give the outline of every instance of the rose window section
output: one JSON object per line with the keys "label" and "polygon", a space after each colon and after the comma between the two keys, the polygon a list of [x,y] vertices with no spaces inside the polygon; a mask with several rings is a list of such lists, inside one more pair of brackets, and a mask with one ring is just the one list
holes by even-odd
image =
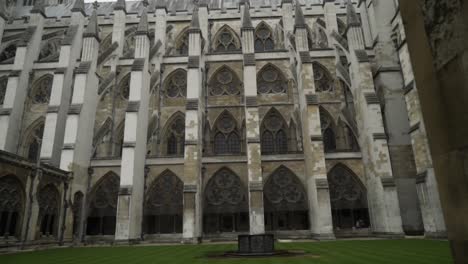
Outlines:
{"label": "rose window section", "polygon": [[186,97],[187,89],[187,73],[185,70],[179,69],[170,75],[166,81],[165,89],[167,97],[170,98],[182,98]]}
{"label": "rose window section", "polygon": [[241,83],[239,79],[234,72],[230,69],[226,67],[222,67],[221,69],[217,71],[210,81],[209,86],[210,94],[213,96],[236,95],[240,95],[241,89]]}
{"label": "rose window section", "polygon": [[286,93],[287,89],[287,82],[285,78],[281,72],[275,67],[270,65],[266,65],[258,75],[257,80],[257,88],[259,94],[282,94]]}

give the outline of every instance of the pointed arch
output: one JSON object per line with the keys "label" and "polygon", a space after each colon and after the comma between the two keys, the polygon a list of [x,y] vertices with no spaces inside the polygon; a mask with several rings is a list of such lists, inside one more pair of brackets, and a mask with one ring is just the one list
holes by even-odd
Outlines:
{"label": "pointed arch", "polygon": [[40,153],[40,148],[43,137],[45,121],[45,117],[42,116],[35,120],[25,131],[23,138],[22,148],[23,150],[23,156],[27,158],[32,161],[36,161]]}
{"label": "pointed arch", "polygon": [[309,45],[308,45],[310,50],[319,49],[324,49],[329,48],[328,39],[328,38],[325,27],[324,28],[325,22],[320,18],[319,17],[310,29],[308,26],[308,41]]}
{"label": "pointed arch", "polygon": [[249,210],[248,199],[248,192],[247,188],[242,182],[240,178],[237,174],[227,167],[222,167],[209,179],[206,185],[204,193],[204,208],[203,212],[204,232],[209,233],[249,231],[249,218],[248,214]]}
{"label": "pointed arch", "polygon": [[336,125],[330,113],[321,106],[319,108],[321,127],[323,137],[324,151],[327,152],[331,152],[336,151],[337,147],[336,138]]}
{"label": "pointed arch", "polygon": [[163,88],[164,86],[164,90],[166,97],[173,98],[182,98],[186,97],[187,91],[187,71],[184,69],[181,68],[177,69],[172,72],[165,78]]}
{"label": "pointed arch", "polygon": [[189,27],[185,27],[177,37],[175,41],[175,50],[177,55],[186,56],[188,55],[189,43]]}
{"label": "pointed arch", "polygon": [[145,212],[144,221],[144,228],[146,234],[182,233],[183,199],[183,181],[174,173],[170,170],[167,169],[160,174],[150,185],[145,195],[144,212]]}
{"label": "pointed arch", "polygon": [[13,63],[16,56],[16,54],[17,48],[16,43],[12,43],[8,45],[1,51],[0,56],[0,63],[5,64],[9,64]]}
{"label": "pointed arch", "polygon": [[257,25],[257,26],[255,30],[255,39],[254,46],[255,52],[261,52],[270,51],[274,50],[275,46],[274,40],[273,31],[270,26],[263,21]]}
{"label": "pointed arch", "polygon": [[242,132],[237,121],[234,117],[228,110],[224,110],[218,117],[215,122],[212,132],[213,144],[213,153],[216,155],[225,155],[229,154],[233,155],[237,155],[241,153],[241,134]]}
{"label": "pointed arch", "polygon": [[21,230],[21,225],[23,218],[24,207],[26,198],[23,183],[14,175],[7,175],[0,178],[0,237],[4,237],[8,238],[10,236],[19,238]]}
{"label": "pointed arch", "polygon": [[4,104],[5,99],[7,90],[8,78],[9,77],[5,75],[0,77],[0,106]]}
{"label": "pointed arch", "polygon": [[113,151],[113,157],[121,157],[122,155],[123,145],[124,141],[125,121],[125,119],[124,119],[120,121],[117,126],[113,132],[114,133],[113,138],[113,143],[112,141],[113,148],[112,153]]}
{"label": "pointed arch", "polygon": [[52,236],[57,237],[58,233],[58,217],[60,205],[60,192],[54,184],[48,184],[41,188],[37,194],[37,198],[39,206],[39,218],[40,220],[38,224],[40,227],[40,232],[41,236],[47,237]]}
{"label": "pointed arch", "polygon": [[118,87],[118,92],[121,98],[121,99],[126,101],[129,99],[130,91],[130,87],[131,73],[129,72],[123,76],[119,82]]}
{"label": "pointed arch", "polygon": [[49,39],[42,41],[39,54],[38,61],[43,62],[58,60],[61,46],[62,37],[59,37],[55,38]]}
{"label": "pointed arch", "polygon": [[339,163],[331,169],[327,175],[330,193],[330,199],[332,210],[332,215],[334,228],[339,230],[355,228],[366,228],[370,226],[367,197],[367,191],[364,185],[356,174],[344,164]]}
{"label": "pointed arch", "polygon": [[46,104],[49,102],[51,94],[53,78],[53,75],[49,74],[45,74],[33,83],[31,91],[31,95],[32,103],[37,104]]}
{"label": "pointed arch", "polygon": [[270,63],[268,63],[258,72],[257,77],[257,89],[259,94],[282,94],[287,92],[288,82],[285,76],[281,70],[276,66]]}
{"label": "pointed arch", "polygon": [[137,30],[137,26],[131,26],[125,30],[125,36],[123,50],[123,57],[125,58],[129,58],[134,57],[135,51],[135,38]]}
{"label": "pointed arch", "polygon": [[240,95],[242,88],[242,83],[240,79],[237,75],[231,68],[226,65],[223,65],[216,70],[211,77],[208,83],[209,91],[210,91],[210,95],[214,96],[231,95]]}
{"label": "pointed arch", "polygon": [[356,131],[350,125],[347,120],[344,120],[341,116],[338,121],[338,126],[342,135],[343,140],[341,148],[347,151],[353,151],[355,152],[360,150],[360,148],[359,143],[357,139],[358,137]]}
{"label": "pointed arch", "polygon": [[262,154],[268,155],[275,154],[284,154],[288,153],[289,149],[289,132],[288,126],[284,118],[280,112],[276,108],[272,107],[267,113],[263,119],[261,125],[260,129],[261,143],[261,148]]}
{"label": "pointed arch", "polygon": [[307,193],[301,181],[290,169],[283,165],[280,165],[274,172],[270,174],[266,181],[264,188],[265,227],[265,229],[270,231],[279,230],[305,230],[309,228],[308,205]]}
{"label": "pointed arch", "polygon": [[116,215],[118,196],[120,185],[120,177],[112,171],[108,171],[94,186],[90,194],[90,198],[88,204],[87,229],[86,231],[87,235],[114,235],[115,231]]}
{"label": "pointed arch", "polygon": [[344,36],[346,32],[347,27],[346,23],[342,20],[343,19],[337,18],[338,32],[340,35],[345,37],[347,36]]}
{"label": "pointed arch", "polygon": [[162,154],[170,156],[183,156],[185,149],[185,114],[179,111],[172,115],[170,119],[165,124],[162,136],[163,140],[162,145]]}
{"label": "pointed arch", "polygon": [[112,131],[112,129],[113,121],[111,117],[107,117],[105,121],[103,122],[95,133],[94,137],[93,138],[93,157],[100,157],[108,155],[108,150],[102,145],[106,142],[109,143],[109,138]]}
{"label": "pointed arch", "polygon": [[330,92],[334,90],[334,80],[331,75],[327,68],[320,63],[316,61],[313,62],[314,80],[315,84],[316,92]]}
{"label": "pointed arch", "polygon": [[223,25],[218,31],[215,35],[213,39],[213,50],[216,52],[232,52],[239,51],[241,48],[241,42],[239,37],[237,33],[228,25]]}

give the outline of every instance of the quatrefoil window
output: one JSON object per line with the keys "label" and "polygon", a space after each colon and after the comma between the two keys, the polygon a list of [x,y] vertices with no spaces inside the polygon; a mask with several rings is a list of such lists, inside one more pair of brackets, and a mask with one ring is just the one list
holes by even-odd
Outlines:
{"label": "quatrefoil window", "polygon": [[166,93],[167,97],[172,98],[184,97],[186,96],[187,86],[187,74],[185,70],[179,69],[178,69],[167,78],[166,83]]}
{"label": "quatrefoil window", "polygon": [[287,82],[284,77],[282,73],[275,67],[271,65],[267,65],[262,69],[258,75],[257,80],[257,88],[259,94],[276,94],[285,93],[287,89]]}
{"label": "quatrefoil window", "polygon": [[210,90],[211,95],[215,96],[228,95],[236,95],[240,94],[240,89],[241,83],[239,79],[233,71],[226,67],[224,67],[219,70],[215,74],[212,78],[209,84]]}

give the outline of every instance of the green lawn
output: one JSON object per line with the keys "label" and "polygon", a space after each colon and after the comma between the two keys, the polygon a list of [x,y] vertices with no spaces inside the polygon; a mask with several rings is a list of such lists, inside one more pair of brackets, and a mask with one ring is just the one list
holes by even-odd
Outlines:
{"label": "green lawn", "polygon": [[437,264],[452,263],[448,242],[442,241],[414,240],[350,240],[346,241],[299,243],[285,243],[277,244],[277,249],[301,250],[306,251],[310,255],[298,257],[289,257],[242,259],[221,259],[205,258],[212,252],[222,252],[235,249],[236,245],[230,244],[215,244],[164,246],[103,247],[72,248],[56,249],[5,255],[0,255],[0,264],[32,264],[49,263],[72,264],[84,263],[89,264],[148,263],[169,264],[173,263],[188,264],[199,264],[235,263],[244,264],[255,263],[286,264],[313,263],[382,264],[388,263],[405,264],[432,263]]}

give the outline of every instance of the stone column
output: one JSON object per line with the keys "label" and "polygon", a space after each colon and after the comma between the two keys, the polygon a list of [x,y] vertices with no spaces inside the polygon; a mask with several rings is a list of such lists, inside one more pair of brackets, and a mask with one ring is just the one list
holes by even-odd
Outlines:
{"label": "stone column", "polygon": [[40,181],[42,176],[42,170],[37,171],[32,169],[27,180],[26,187],[25,192],[26,190],[25,211],[24,218],[22,228],[22,242],[26,243],[35,239],[37,225],[39,213],[39,207],[38,203],[37,198],[38,185]]}
{"label": "stone column", "polygon": [[69,171],[73,171],[73,183],[72,188],[73,192],[80,190],[86,195],[88,176],[88,168],[92,153],[93,132],[98,98],[98,80],[95,74],[100,41],[98,33],[97,14],[93,11],[83,36],[83,44],[80,64],[75,70],[75,75],[73,80],[74,86],[71,103],[66,121],[64,140],[60,163],[60,168]]}
{"label": "stone column", "polygon": [[144,172],[146,156],[147,130],[148,123],[149,85],[149,64],[148,60],[150,47],[147,12],[145,8],[142,14],[136,33],[135,54],[135,59],[131,71],[129,97],[129,101],[125,117],[125,123],[124,140],[122,154],[121,169],[120,188],[118,202],[116,232],[115,239],[125,241],[141,239],[141,232],[143,216],[144,182]]}
{"label": "stone column", "polygon": [[264,221],[263,183],[261,160],[260,131],[260,124],[258,107],[257,102],[257,87],[256,68],[254,48],[254,29],[251,20],[249,7],[247,3],[242,6],[243,13],[242,36],[243,62],[244,66],[243,73],[245,101],[246,106],[245,111],[247,147],[247,160],[249,199],[249,213],[250,235],[261,234],[265,232]]}
{"label": "stone column", "polygon": [[191,84],[187,88],[185,129],[185,133],[184,176],[183,174],[184,188],[183,240],[188,243],[197,242],[197,239],[201,237],[201,219],[202,215],[201,200],[201,177],[202,133],[202,119],[204,104],[202,100],[202,73],[201,68],[203,64],[201,53],[201,33],[198,15],[198,7],[194,8],[191,25],[189,31],[189,46],[188,73],[187,78]]}
{"label": "stone column", "polygon": [[294,26],[294,22],[293,18],[291,14],[293,13],[292,4],[292,0],[282,0],[281,4],[282,18],[283,22],[284,38],[285,36],[284,43],[287,50],[290,44],[289,35],[293,33]]}
{"label": "stone column", "polygon": [[327,174],[321,128],[319,107],[315,87],[312,60],[310,56],[307,38],[307,29],[301,6],[297,5],[295,13],[295,29],[294,34],[296,38],[296,47],[300,60],[297,74],[298,78],[297,82],[302,126],[304,156],[305,158],[305,171],[306,175],[309,210],[310,229],[313,237],[320,239],[334,239],[329,191],[327,178]]}
{"label": "stone column", "polygon": [[8,82],[3,108],[0,112],[0,149],[10,152],[16,153],[21,127],[25,101],[29,83],[29,77],[35,60],[38,59],[44,26],[45,14],[42,6],[35,6],[31,11],[29,26],[24,32],[22,37],[17,46],[16,54]]}
{"label": "stone column", "polygon": [[71,90],[73,75],[73,68],[80,54],[82,43],[82,37],[85,19],[84,9],[73,7],[72,14],[71,23],[61,44],[58,67],[54,73],[51,95],[45,121],[44,131],[41,152],[41,159],[45,159],[55,166],[59,166],[61,150],[62,149],[66,118],[69,105],[69,99],[71,95]]}
{"label": "stone column", "polygon": [[336,12],[335,1],[333,0],[324,0],[323,5],[324,13],[324,17],[326,25],[326,29],[329,45],[332,49],[333,47],[333,42],[334,38],[332,37],[332,33],[333,31],[338,32],[338,25]]}
{"label": "stone column", "polygon": [[365,44],[366,47],[372,47],[373,45],[373,37],[370,24],[369,15],[367,7],[367,0],[361,0],[358,2],[358,6],[361,16],[361,21],[363,33],[364,34]]}

